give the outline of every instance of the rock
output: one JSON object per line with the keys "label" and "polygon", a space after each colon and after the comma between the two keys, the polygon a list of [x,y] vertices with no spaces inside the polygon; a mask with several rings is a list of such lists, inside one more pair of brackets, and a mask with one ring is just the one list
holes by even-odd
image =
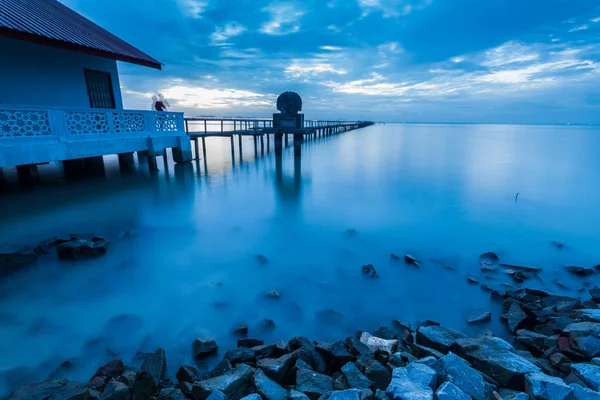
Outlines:
{"label": "rock", "polygon": [[152,376],[155,382],[155,386],[158,386],[161,380],[166,377],[166,358],[165,353],[163,349],[158,349],[148,357],[144,361],[141,366],[141,371],[146,372]]}
{"label": "rock", "polygon": [[303,393],[296,390],[291,390],[290,393],[290,400],[309,400],[308,396],[307,396]]}
{"label": "rock", "polygon": [[314,345],[312,341],[306,337],[302,336],[297,336],[289,340],[288,346],[291,351],[294,351],[304,346],[314,347]]}
{"label": "rock", "polygon": [[424,327],[422,326],[417,329],[416,339],[418,344],[426,346],[445,354],[450,350],[450,346],[458,339],[464,338],[468,337],[464,333],[448,328],[441,326],[430,326]]}
{"label": "rock", "polygon": [[[245,323],[241,323],[237,325],[232,329],[232,333],[236,335],[247,335],[248,333],[248,325]],[[251,346],[249,347],[253,347],[255,346]]]}
{"label": "rock", "polygon": [[595,272],[593,268],[585,268],[577,266],[568,266],[564,269],[572,274],[582,277],[585,277],[595,273],[593,272]]}
{"label": "rock", "polygon": [[17,271],[36,262],[38,257],[36,253],[30,249],[10,247],[11,246],[0,246],[0,277]]}
{"label": "rock", "polygon": [[385,391],[378,389],[375,392],[374,400],[389,400],[387,393]]}
{"label": "rock", "polygon": [[600,391],[600,367],[595,365],[589,364],[572,364],[571,368],[574,374],[586,384],[587,386],[596,391]]}
{"label": "rock", "polygon": [[93,400],[89,389],[85,384],[77,382],[69,382],[51,396],[48,400]]}
{"label": "rock", "polygon": [[471,400],[471,397],[466,394],[453,384],[449,382],[444,382],[438,389],[435,394],[436,400]]}
{"label": "rock", "polygon": [[214,368],[211,372],[209,376],[212,378],[222,375],[229,371],[233,369],[231,364],[229,360],[225,358],[223,358]]}
{"label": "rock", "polygon": [[57,246],[56,251],[59,259],[68,260],[74,260],[98,257],[106,254],[108,248],[110,243],[108,240],[100,237],[95,237],[90,240],[78,239],[73,239]]}
{"label": "rock", "polygon": [[494,271],[499,262],[499,258],[495,253],[491,252],[487,252],[480,255],[479,260],[480,258],[481,269],[483,270],[490,271]]}
{"label": "rock", "polygon": [[294,365],[294,368],[297,369],[312,369],[312,366],[305,362],[305,361],[298,359],[297,359]]}
{"label": "rock", "polygon": [[185,365],[180,367],[176,374],[176,377],[179,382],[187,382],[192,383],[198,380],[199,380],[197,373],[197,369],[191,366],[187,366]]}
{"label": "rock", "polygon": [[366,265],[363,265],[362,268],[362,274],[369,277],[373,278],[377,278],[379,277],[376,270],[374,266],[370,264]]}
{"label": "rock", "polygon": [[31,384],[23,386],[13,392],[9,398],[9,400],[45,400],[51,397],[65,386],[68,381],[64,379],[57,379],[55,380],[49,380],[38,383]]}
{"label": "rock", "polygon": [[512,270],[507,273],[513,278],[514,281],[519,282],[519,283],[524,281],[527,279],[529,279],[529,275],[526,275],[524,272],[520,271],[512,271]]}
{"label": "rock", "polygon": [[291,353],[275,359],[271,358],[260,359],[257,363],[257,367],[263,371],[269,378],[279,383],[283,383],[284,379],[291,371],[297,360],[297,356],[295,353]]}
{"label": "rock", "polygon": [[388,386],[391,380],[391,373],[389,370],[376,360],[371,359],[366,361],[364,365],[364,374],[369,380],[373,382],[375,388],[378,388],[384,391]]}
{"label": "rock", "polygon": [[252,394],[247,396],[246,396],[239,400],[262,400],[261,396],[257,394]]}
{"label": "rock", "polygon": [[360,337],[360,342],[364,344],[368,347],[374,352],[378,350],[383,351],[389,354],[393,354],[398,342],[397,340],[388,340],[377,337],[371,335],[367,332],[363,332]]}
{"label": "rock", "polygon": [[[88,387],[93,390],[101,392],[103,392],[106,386],[108,378],[106,377],[94,376],[88,383]],[[125,384],[129,387],[129,382],[126,383],[122,381],[121,377],[117,378],[117,382],[118,381]]]}
{"label": "rock", "polygon": [[325,361],[319,352],[317,352],[313,347],[304,346],[297,350],[293,353],[297,358],[302,360],[312,366],[313,370],[319,373],[323,373],[326,369],[326,365]]}
{"label": "rock", "polygon": [[479,283],[479,281],[476,277],[472,275],[468,275],[467,277],[467,281],[470,283],[477,284]]}
{"label": "rock", "polygon": [[448,354],[430,365],[436,372],[438,376],[438,381],[447,381],[452,383],[463,392],[467,394],[476,400],[486,400],[491,392],[489,385],[485,382],[481,373],[473,368],[463,359],[450,352]]}
{"label": "rock", "polygon": [[251,348],[264,345],[264,341],[262,340],[250,338],[243,338],[245,339],[240,339],[236,342],[238,347]]}
{"label": "rock", "polygon": [[192,385],[192,391],[194,398],[198,398],[202,399],[208,396],[212,391],[217,390],[222,391],[229,399],[239,399],[249,394],[253,373],[252,368],[245,364],[240,364],[235,368],[220,376],[196,382]]}
{"label": "rock", "polygon": [[433,357],[437,359],[441,358],[444,354],[434,349],[429,348],[418,344],[414,344],[410,346],[413,353],[417,358],[420,358]]}
{"label": "rock", "polygon": [[548,361],[553,368],[565,374],[569,374],[571,369],[570,365],[572,363],[570,359],[562,353],[556,352],[548,357]]}
{"label": "rock", "polygon": [[544,335],[524,329],[521,329],[516,332],[516,340],[520,343],[526,347],[531,351],[539,355],[544,351],[549,336]]}
{"label": "rock", "polygon": [[116,379],[120,382],[126,385],[130,388],[132,387],[135,381],[137,374],[138,373],[134,370],[126,370],[122,375],[117,378]]}
{"label": "rock", "polygon": [[100,400],[129,400],[131,397],[131,393],[129,387],[123,383],[119,382],[115,380],[111,380],[104,389],[100,398]]}
{"label": "rock", "polygon": [[329,343],[321,342],[317,344],[316,349],[323,357],[326,363],[328,368],[332,371],[338,371],[341,367],[347,363],[355,360],[355,358],[349,351],[346,347],[343,341],[335,341],[337,342]]}
{"label": "rock", "polygon": [[268,299],[272,299],[276,300],[280,299],[281,295],[281,293],[276,290],[272,289],[271,289],[264,294],[264,297]]}
{"label": "rock", "polygon": [[123,374],[125,370],[124,364],[121,359],[115,359],[100,367],[96,372],[93,377],[110,377],[115,378]]}
{"label": "rock", "polygon": [[393,253],[390,253],[390,258],[395,261],[397,261],[401,260],[401,257]]}
{"label": "rock", "polygon": [[296,372],[296,389],[301,392],[305,393],[311,400],[317,400],[321,395],[334,390],[333,385],[333,379],[328,376],[309,370],[301,369]]}
{"label": "rock", "polygon": [[589,292],[593,301],[597,302],[595,303],[600,303],[600,288],[597,286],[595,286],[595,287],[589,290]]}
{"label": "rock", "polygon": [[477,309],[470,311],[466,319],[467,323],[472,325],[475,324],[479,324],[489,322],[491,321],[491,312],[484,310],[480,309]]}
{"label": "rock", "polygon": [[348,389],[346,390],[339,391],[335,391],[329,396],[328,400],[361,400],[361,390],[355,389]]}
{"label": "rock", "polygon": [[262,332],[268,332],[272,331],[276,329],[276,325],[274,321],[269,319],[264,319],[259,323],[258,330]]}
{"label": "rock", "polygon": [[215,340],[206,338],[198,338],[193,341],[192,347],[193,357],[196,358],[201,358],[210,355],[215,352],[219,348]]}
{"label": "rock", "polygon": [[586,321],[600,323],[600,309],[580,309],[572,312],[571,316],[574,318],[579,319]]}
{"label": "rock", "polygon": [[377,329],[377,330],[373,332],[373,336],[388,340],[392,340],[397,339],[397,334],[390,328],[386,326],[382,326]]}
{"label": "rock", "polygon": [[250,362],[254,361],[255,357],[255,350],[246,348],[238,348],[227,351],[224,357],[225,359],[229,360],[232,364],[236,364],[241,363]]}
{"label": "rock", "polygon": [[571,395],[572,389],[568,386],[559,378],[546,375],[540,372],[536,373],[530,373],[525,376],[525,389],[531,400],[567,400],[572,398]]}
{"label": "rock", "polygon": [[570,384],[569,386],[571,387],[573,396],[573,400],[600,400],[600,393],[581,386],[577,384]]}
{"label": "rock", "polygon": [[366,376],[361,373],[354,363],[349,362],[341,368],[341,371],[344,375],[350,387],[356,389],[360,390],[369,388],[373,386],[373,382],[369,380]]}
{"label": "rock", "polygon": [[529,400],[529,396],[525,393],[511,390],[507,389],[499,389],[498,392],[500,396],[503,400]]}
{"label": "rock", "polygon": [[414,257],[410,255],[406,254],[408,255],[404,255],[404,260],[406,264],[411,265],[417,267],[419,267],[420,262]]}
{"label": "rock", "polygon": [[268,258],[266,256],[259,254],[255,256],[257,260],[260,264],[264,265],[268,262]]}
{"label": "rock", "polygon": [[264,372],[258,368],[254,374],[253,380],[257,391],[263,399],[268,400],[288,400],[288,391],[283,388],[277,383],[266,376]]}
{"label": "rock", "polygon": [[142,371],[136,375],[136,378],[132,387],[132,400],[146,400],[150,398],[155,391],[157,385],[154,380],[153,376],[146,372]]}
{"label": "rock", "polygon": [[162,389],[158,396],[157,400],[186,400],[186,399],[183,393],[180,389],[174,388],[165,388],[163,389]]}
{"label": "rock", "polygon": [[224,393],[218,390],[213,390],[215,391],[212,391],[206,400],[227,400],[227,399]]}
{"label": "rock", "polygon": [[433,391],[430,386],[424,385],[413,379],[409,372],[408,368],[396,368],[393,372],[391,381],[385,392],[394,400],[433,400]]}
{"label": "rock", "polygon": [[415,362],[408,364],[406,369],[413,382],[415,382],[421,385],[430,387],[433,390],[435,390],[437,386],[437,373],[434,369],[423,363]]}
{"label": "rock", "polygon": [[506,316],[507,321],[509,328],[512,332],[516,332],[521,327],[523,323],[528,317],[518,304],[513,303],[510,308]]}
{"label": "rock", "polygon": [[354,337],[350,337],[346,339],[346,346],[353,355],[358,358],[374,358],[374,353],[367,345],[363,343],[358,339]]}

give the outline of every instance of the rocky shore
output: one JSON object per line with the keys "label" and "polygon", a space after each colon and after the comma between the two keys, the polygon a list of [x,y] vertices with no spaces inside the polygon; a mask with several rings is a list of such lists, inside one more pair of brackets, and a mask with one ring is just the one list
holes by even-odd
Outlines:
{"label": "rocky shore", "polygon": [[[88,382],[70,382],[61,378],[24,386],[13,392],[9,400],[131,400],[237,399],[256,400],[305,399],[318,400],[383,400],[471,399],[516,400],[522,399],[581,400],[600,399],[600,351],[600,288],[589,289],[591,300],[556,295],[540,290],[523,288],[494,294],[503,304],[503,319],[513,334],[505,338],[496,337],[489,333],[475,338],[428,320],[414,327],[398,320],[373,332],[357,332],[355,336],[334,342],[321,342],[299,337],[268,344],[259,339],[245,338],[239,340],[237,348],[227,350],[223,358],[212,371],[200,374],[194,366],[181,366],[174,377],[167,376],[165,351],[161,349],[142,355],[144,360],[139,369],[128,367],[119,358],[100,367]],[[220,347],[213,339],[198,338],[190,345],[193,356],[201,359],[216,353]]]}

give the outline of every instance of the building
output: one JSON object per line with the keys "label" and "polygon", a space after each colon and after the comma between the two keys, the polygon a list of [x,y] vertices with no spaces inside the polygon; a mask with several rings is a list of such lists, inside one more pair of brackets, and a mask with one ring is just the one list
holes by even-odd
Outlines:
{"label": "building", "polygon": [[0,5],[0,78],[0,167],[26,165],[55,161],[67,161],[118,153],[126,154],[135,151],[150,151],[150,155],[162,153],[163,148],[172,147],[177,162],[189,161],[191,148],[188,140],[184,140],[183,113],[123,110],[123,105],[116,61],[132,63],[161,70],[161,63],[57,1],[53,0],[1,0]]}

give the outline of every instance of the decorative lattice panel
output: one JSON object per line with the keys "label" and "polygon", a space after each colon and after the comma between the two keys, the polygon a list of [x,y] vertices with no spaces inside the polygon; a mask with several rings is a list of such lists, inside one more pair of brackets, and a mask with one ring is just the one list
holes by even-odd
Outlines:
{"label": "decorative lattice panel", "polygon": [[44,111],[10,110],[0,110],[0,137],[12,137],[35,136],[46,136],[51,134],[49,122],[48,113]]}
{"label": "decorative lattice panel", "polygon": [[100,134],[109,133],[108,117],[106,113],[96,112],[67,112],[66,115],[67,129],[70,134]]}
{"label": "decorative lattice panel", "polygon": [[155,117],[156,131],[161,132],[172,132],[178,130],[177,118],[176,114],[163,113],[155,113]]}
{"label": "decorative lattice panel", "polygon": [[145,130],[144,119],[144,115],[141,113],[113,113],[113,124],[115,128],[115,132],[142,132]]}

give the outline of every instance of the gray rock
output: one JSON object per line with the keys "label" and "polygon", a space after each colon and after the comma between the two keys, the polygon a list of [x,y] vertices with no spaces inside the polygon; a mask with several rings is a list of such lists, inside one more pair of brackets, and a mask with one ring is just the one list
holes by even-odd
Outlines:
{"label": "gray rock", "polygon": [[353,337],[346,338],[346,346],[351,353],[356,357],[368,359],[369,358],[374,358],[374,353],[367,345],[363,343],[357,338]]}
{"label": "gray rock", "polygon": [[254,349],[250,348],[238,348],[230,350],[225,354],[224,358],[228,360],[233,364],[243,363],[248,362],[254,361],[256,354]]}
{"label": "gray rock", "polygon": [[595,286],[589,290],[590,295],[593,301],[597,303],[600,303],[600,288],[597,286]]}
{"label": "gray rock", "polygon": [[[432,356],[428,356],[423,358],[415,360],[414,361],[414,362],[424,364],[430,366],[438,360],[438,358]],[[442,358],[441,356],[440,358]]]}
{"label": "gray rock", "polygon": [[124,364],[121,359],[115,359],[102,366],[98,369],[94,375],[94,377],[100,376],[101,377],[108,377],[115,378],[123,374],[125,370]]}
{"label": "gray rock", "polygon": [[512,332],[516,332],[520,328],[522,323],[527,319],[527,315],[521,308],[517,303],[513,303],[510,308],[506,316],[507,321],[509,328]]}
{"label": "gray rock", "polygon": [[438,389],[435,394],[436,400],[471,400],[470,396],[466,394],[453,384],[449,382],[444,382]]}
{"label": "gray rock", "polygon": [[240,347],[251,348],[264,345],[264,341],[257,339],[249,338],[245,338],[243,339],[239,339],[237,342],[237,346]]}
{"label": "gray rock", "polygon": [[383,390],[387,388],[390,383],[392,373],[384,366],[376,360],[372,359],[365,362],[364,365],[364,374],[369,380],[373,382],[375,388]]}
{"label": "gray rock", "polygon": [[396,340],[390,340],[381,338],[371,335],[367,332],[363,332],[360,337],[360,342],[366,345],[372,352],[381,351],[385,352],[392,355],[399,341]]}
{"label": "gray rock", "polygon": [[304,346],[297,350],[293,353],[297,358],[302,360],[312,366],[313,370],[319,373],[323,373],[326,369],[326,365],[325,361],[319,352],[318,352],[313,348],[308,346]]}
{"label": "gray rock", "polygon": [[128,387],[124,384],[113,379],[106,386],[100,397],[100,400],[129,400],[131,397],[131,393]]}
{"label": "gray rock", "polygon": [[568,266],[564,269],[573,274],[581,277],[585,277],[591,275],[595,272],[593,268],[587,268],[576,266]]}
{"label": "gray rock", "polygon": [[257,394],[252,394],[247,396],[246,396],[239,400],[262,400],[261,396]]}
{"label": "gray rock", "polygon": [[396,331],[395,333],[391,328],[384,326],[382,326],[373,332],[373,336],[388,340],[392,340],[397,339]]}
{"label": "gray rock", "polygon": [[184,395],[180,389],[174,388],[166,388],[162,389],[158,396],[157,400],[186,400]]}
{"label": "gray rock", "polygon": [[58,391],[51,396],[48,400],[92,400],[90,389],[85,384],[77,382],[69,382]]}
{"label": "gray rock", "polygon": [[307,396],[303,393],[296,390],[291,390],[290,395],[290,400],[309,400],[308,396]]}
{"label": "gray rock", "polygon": [[418,328],[416,336],[417,342],[419,344],[436,350],[446,354],[454,342],[459,339],[468,337],[464,333],[448,328],[441,326],[433,326],[422,326]]}
{"label": "gray rock", "polygon": [[260,359],[257,363],[257,367],[261,369],[269,378],[279,383],[283,383],[285,377],[291,372],[292,368],[295,364],[297,359],[295,353],[290,353],[276,359],[270,358]]}
{"label": "gray rock", "polygon": [[595,365],[589,364],[572,364],[572,372],[587,385],[587,386],[596,391],[600,391],[600,367]]}
{"label": "gray rock", "polygon": [[257,369],[254,375],[253,379],[257,392],[261,395],[263,399],[268,400],[287,400],[289,396],[288,395],[288,391],[283,388],[279,384],[267,377],[261,369]]}
{"label": "gray rock", "polygon": [[361,400],[361,390],[355,389],[346,389],[348,390],[339,391],[335,391],[329,396],[329,400]]}
{"label": "gray rock", "polygon": [[300,359],[297,359],[294,366],[297,369],[312,369],[312,366]]}
{"label": "gray rock", "polygon": [[166,377],[166,358],[165,353],[163,349],[159,349],[152,353],[143,361],[141,367],[141,371],[146,372],[152,376],[155,382],[155,386],[158,386],[161,380]]}
{"label": "gray rock", "polygon": [[110,244],[108,240],[99,237],[95,237],[90,240],[75,239],[62,243],[56,247],[56,252],[59,259],[68,260],[84,259],[97,257],[105,255]]}
{"label": "gray rock", "polygon": [[199,380],[197,373],[197,369],[191,366],[189,366],[183,365],[185,366],[181,366],[176,374],[176,377],[179,382],[188,382],[192,383],[198,380]]}
{"label": "gray rock", "polygon": [[437,385],[437,375],[436,371],[432,368],[426,365],[421,363],[414,362],[409,364],[406,368],[410,377],[412,381],[423,386],[427,386],[434,390],[436,389]]}
{"label": "gray rock", "polygon": [[233,368],[230,362],[225,358],[223,358],[214,368],[209,375],[210,378],[216,377],[224,374],[229,371],[233,369]]}
{"label": "gray rock", "polygon": [[600,321],[600,309],[581,309],[573,311],[572,316],[572,317],[580,319],[584,321],[587,321],[599,323]]}
{"label": "gray rock", "polygon": [[328,376],[309,370],[301,369],[296,372],[296,389],[304,393],[312,400],[317,400],[322,395],[333,390],[333,379]]}
{"label": "gray rock", "polygon": [[288,344],[289,350],[294,351],[304,346],[313,347],[314,347],[314,343],[308,338],[304,336],[297,336],[290,339],[290,340]]}
{"label": "gray rock", "polygon": [[391,383],[386,390],[386,393],[394,400],[433,400],[433,390],[429,386],[418,383],[412,379],[408,368],[397,368],[393,371]]}
{"label": "gray rock", "polygon": [[223,375],[205,380],[195,382],[192,387],[192,392],[195,398],[206,398],[213,390],[218,390],[224,393],[228,398],[235,399],[241,398],[248,394],[250,390],[253,373],[253,369],[245,364],[240,364],[235,368],[227,372]]}
{"label": "gray rock", "polygon": [[0,246],[0,276],[7,275],[27,266],[33,264],[37,260],[38,256],[35,252],[30,249],[7,246]]}
{"label": "gray rock", "polygon": [[206,400],[227,400],[227,399],[224,393],[218,390],[213,390]]}
{"label": "gray rock", "polygon": [[376,270],[374,266],[370,264],[366,265],[363,265],[362,268],[362,274],[371,278],[377,278],[379,277]]}
{"label": "gray rock", "polygon": [[499,388],[498,393],[503,400],[529,400],[529,396],[526,393],[515,391],[508,389],[500,389]]}
{"label": "gray rock", "polygon": [[219,348],[215,340],[206,338],[198,338],[194,340],[192,345],[193,357],[196,358],[201,358],[211,354],[215,352]]}
{"label": "gray rock", "polygon": [[572,395],[573,393],[573,400],[600,400],[600,392],[594,391],[590,389],[581,386],[577,384],[570,384],[571,389],[573,390]]}
{"label": "gray rock", "polygon": [[544,335],[534,332],[527,330],[521,329],[516,332],[517,333],[516,340],[522,344],[530,350],[539,354],[543,352],[546,346],[546,341],[548,340],[548,336]]}
{"label": "gray rock", "polygon": [[264,296],[265,298],[277,300],[280,299],[281,295],[281,293],[276,290],[272,289],[268,291],[264,294]]}
{"label": "gray rock", "polygon": [[596,357],[600,355],[600,333],[592,333],[588,335],[581,335],[576,333],[572,333],[569,338],[569,344],[572,349],[577,351],[585,355],[589,359]]}
{"label": "gray rock", "polygon": [[485,323],[491,321],[491,312],[484,310],[480,309],[476,309],[469,312],[466,319],[467,323],[472,325]]}
{"label": "gray rock", "polygon": [[379,389],[378,389],[375,391],[374,400],[389,400],[389,398],[386,392]]}
{"label": "gray rock", "polygon": [[146,400],[150,398],[154,393],[156,388],[156,384],[154,378],[148,373],[143,371],[138,373],[132,386],[132,396],[133,400]]}
{"label": "gray rock", "polygon": [[415,343],[410,346],[414,355],[420,359],[428,357],[433,357],[437,359],[438,359],[444,356],[444,354],[434,349],[424,346]]}
{"label": "gray rock", "polygon": [[333,371],[337,371],[344,365],[355,360],[355,358],[349,351],[346,347],[344,341],[335,341],[337,342],[329,343],[321,342],[315,347],[317,351],[321,354],[325,361],[328,368]]}
{"label": "gray rock", "polygon": [[591,364],[595,365],[600,366],[600,358],[594,358],[591,360]]}
{"label": "gray rock", "polygon": [[9,398],[9,400],[46,400],[56,393],[67,384],[67,380],[63,379],[58,380],[50,380],[23,386],[13,392]]}
{"label": "gray rock", "polygon": [[568,386],[559,378],[546,375],[540,372],[536,373],[530,373],[525,376],[525,389],[531,400],[567,400],[572,398],[571,395],[572,389]]}
{"label": "gray rock", "polygon": [[361,373],[354,363],[350,362],[341,368],[341,371],[344,375],[347,381],[351,388],[358,389],[360,390],[369,388],[373,386],[373,382],[369,380],[366,376]]}
{"label": "gray rock", "polygon": [[452,383],[463,392],[467,394],[476,400],[487,400],[491,391],[480,372],[474,369],[463,359],[451,352],[447,353],[449,354],[430,365],[438,373],[438,382],[447,381]]}

